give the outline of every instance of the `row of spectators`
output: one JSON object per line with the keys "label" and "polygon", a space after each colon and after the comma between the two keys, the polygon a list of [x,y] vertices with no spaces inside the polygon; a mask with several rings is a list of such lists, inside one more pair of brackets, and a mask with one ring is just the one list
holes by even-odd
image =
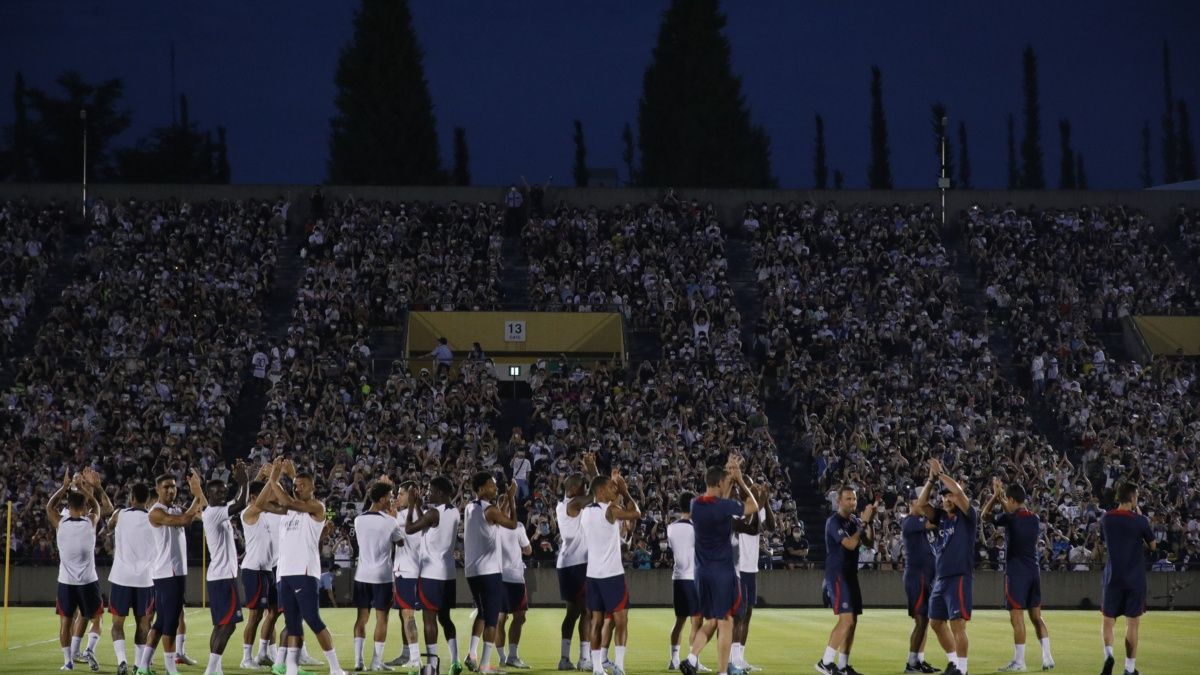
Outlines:
{"label": "row of spectators", "polygon": [[64,235],[64,226],[67,220],[65,208],[54,202],[38,204],[26,199],[0,203],[0,360],[0,370],[11,372],[8,362],[13,341],[21,334],[28,313],[37,299],[37,292],[51,265],[55,263]]}

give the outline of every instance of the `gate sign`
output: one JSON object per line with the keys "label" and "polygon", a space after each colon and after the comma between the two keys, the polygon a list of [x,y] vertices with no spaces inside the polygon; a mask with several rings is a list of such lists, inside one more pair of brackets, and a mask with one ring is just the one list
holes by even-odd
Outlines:
{"label": "gate sign", "polygon": [[526,342],[526,321],[506,320],[504,327],[504,342]]}

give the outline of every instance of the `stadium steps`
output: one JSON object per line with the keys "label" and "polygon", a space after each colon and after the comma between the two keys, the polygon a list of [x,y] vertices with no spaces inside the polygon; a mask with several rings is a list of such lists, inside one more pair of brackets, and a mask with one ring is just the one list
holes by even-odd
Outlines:
{"label": "stadium steps", "polygon": [[795,429],[790,402],[782,397],[772,397],[765,402],[765,411],[768,417],[768,426],[776,445],[781,463],[788,469],[792,484],[792,494],[796,502],[797,516],[804,524],[810,546],[809,560],[824,560],[824,523],[828,515],[822,491],[817,480],[815,464],[810,454],[802,452],[796,440]]}
{"label": "stadium steps", "polygon": [[749,243],[741,238],[730,238],[726,243],[726,250],[728,265],[728,280],[735,297],[736,305],[741,315],[741,338],[743,353],[748,358],[753,358],[755,330],[760,318],[761,310],[761,302]]}
{"label": "stadium steps", "polygon": [[519,236],[509,235],[504,238],[502,246],[502,261],[503,267],[500,272],[500,277],[502,301],[505,308],[524,310],[529,309],[529,287],[530,283],[528,261],[522,248]]}
{"label": "stadium steps", "polygon": [[372,364],[370,378],[370,383],[373,388],[378,389],[384,386],[391,372],[393,360],[404,358],[405,334],[400,327],[390,326],[371,329],[369,336]]}
{"label": "stadium steps", "polygon": [[84,252],[87,234],[86,228],[67,227],[57,257],[57,264],[50,267],[37,293],[35,302],[29,309],[24,323],[10,346],[9,355],[0,371],[0,391],[6,391],[12,387],[21,361],[33,351],[38,335],[50,312],[58,303],[63,291],[71,281],[79,264],[76,258]]}
{"label": "stadium steps", "polygon": [[657,332],[638,330],[630,330],[626,335],[627,358],[633,363],[638,364],[644,361],[657,361],[663,358],[661,338]]}

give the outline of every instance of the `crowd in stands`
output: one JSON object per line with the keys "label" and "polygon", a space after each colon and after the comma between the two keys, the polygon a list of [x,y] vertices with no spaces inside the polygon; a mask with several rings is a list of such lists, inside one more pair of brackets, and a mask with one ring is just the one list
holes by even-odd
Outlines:
{"label": "crowd in stands", "polygon": [[22,332],[27,315],[35,301],[39,286],[56,258],[63,239],[66,214],[63,207],[54,202],[38,204],[26,199],[0,203],[0,360],[0,369],[9,370],[7,362],[13,342]]}

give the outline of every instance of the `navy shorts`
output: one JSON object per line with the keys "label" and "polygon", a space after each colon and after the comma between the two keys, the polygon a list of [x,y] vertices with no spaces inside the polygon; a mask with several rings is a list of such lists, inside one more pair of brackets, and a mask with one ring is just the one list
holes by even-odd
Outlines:
{"label": "navy shorts", "polygon": [[85,584],[77,585],[58,583],[57,588],[56,613],[61,616],[73,617],[77,610],[82,617],[90,620],[100,615],[104,609],[98,580]]}
{"label": "navy shorts", "polygon": [[153,611],[154,605],[153,587],[129,587],[113,583],[110,588],[109,610],[112,615],[124,618],[131,613],[138,618],[150,616]]}
{"label": "navy shorts", "polygon": [[1005,574],[1005,608],[1009,610],[1019,610],[1035,608],[1041,608],[1041,598],[1040,575],[1034,574]]}
{"label": "navy shorts", "polygon": [[586,573],[587,563],[557,569],[560,592],[560,598],[565,602],[581,602],[586,599],[587,579]]}
{"label": "navy shorts", "polygon": [[738,616],[744,616],[747,609],[756,606],[757,592],[757,573],[753,573],[741,572],[739,578],[741,594],[741,601],[737,613]]}
{"label": "navy shorts", "polygon": [[674,613],[677,618],[701,616],[699,596],[695,580],[677,579],[673,581],[673,605]]}
{"label": "navy shorts", "polygon": [[970,620],[972,607],[972,585],[973,579],[971,575],[957,575],[950,577],[939,578],[934,581],[930,598],[929,616],[930,620]]}
{"label": "navy shorts", "polygon": [[696,583],[699,599],[699,612],[704,619],[725,619],[737,614],[742,603],[741,587],[734,569],[730,567],[726,569],[706,570],[697,568]]}
{"label": "navy shorts", "polygon": [[1145,613],[1147,591],[1145,587],[1135,588],[1127,588],[1109,584],[1103,587],[1102,613],[1105,617],[1112,618],[1123,616],[1130,618],[1136,618]]}
{"label": "navy shorts", "polygon": [[394,606],[401,610],[416,610],[421,609],[418,592],[418,580],[414,578],[396,577],[394,581],[393,594],[393,602]]}
{"label": "navy shorts", "polygon": [[245,600],[244,606],[248,609],[253,610],[275,609],[278,605],[276,583],[273,571],[267,570],[260,570],[242,569],[241,576]]}
{"label": "navy shorts", "polygon": [[278,594],[285,618],[286,631],[289,636],[302,636],[303,625],[307,624],[314,634],[318,634],[326,628],[319,614],[318,580],[314,577],[306,575],[293,575],[281,577],[278,582]]}
{"label": "navy shorts", "polygon": [[831,608],[834,614],[851,613],[857,616],[863,614],[863,601],[857,575],[847,576],[841,573],[826,577],[824,583],[824,599],[826,606]]}
{"label": "navy shorts", "polygon": [[427,611],[438,612],[444,610],[450,610],[456,607],[456,579],[443,580],[420,578],[418,582],[418,595],[421,608]]}
{"label": "navy shorts", "polygon": [[916,573],[912,574],[906,573],[904,579],[908,613],[909,617],[929,617],[929,600],[931,592],[931,577],[923,573]]}
{"label": "navy shorts", "polygon": [[160,635],[173,635],[177,632],[180,616],[185,603],[186,575],[176,576],[153,580],[154,588],[154,602],[156,615],[153,627]]}
{"label": "navy shorts", "polygon": [[525,583],[508,582],[504,582],[504,604],[502,611],[506,614],[514,614],[528,610],[527,590]]}
{"label": "navy shorts", "polygon": [[601,612],[609,614],[628,609],[629,595],[624,574],[600,579],[590,577],[586,577],[586,599],[588,610],[592,612]]}
{"label": "navy shorts", "polygon": [[389,611],[392,607],[393,583],[372,583],[355,581],[353,585],[353,594],[354,606],[358,609],[372,609],[382,611]]}
{"label": "navy shorts", "polygon": [[206,583],[211,615],[214,626],[219,626],[240,623],[243,619],[240,609],[241,600],[237,581],[233,579],[221,579],[217,580],[208,580]]}
{"label": "navy shorts", "polygon": [[466,577],[474,605],[478,610],[478,617],[484,621],[485,627],[493,627],[499,624],[499,615],[505,603],[505,591],[501,574],[500,573]]}

